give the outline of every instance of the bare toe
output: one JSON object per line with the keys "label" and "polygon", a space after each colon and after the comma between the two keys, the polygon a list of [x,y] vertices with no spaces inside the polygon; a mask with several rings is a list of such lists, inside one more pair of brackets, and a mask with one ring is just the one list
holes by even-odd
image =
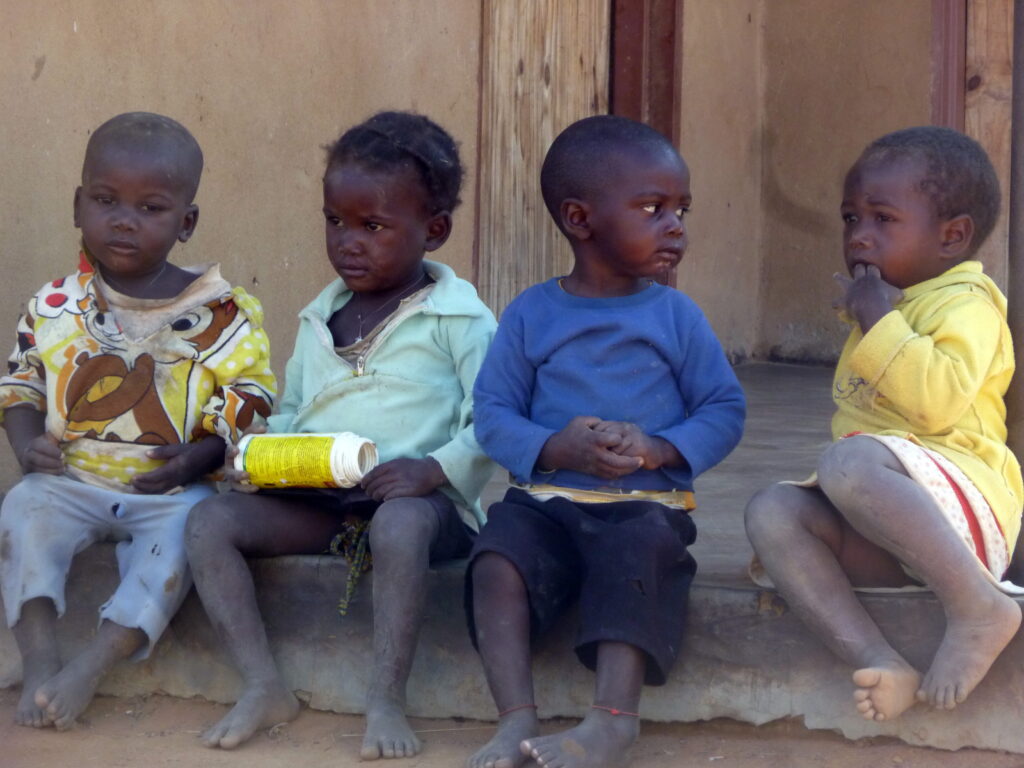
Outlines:
{"label": "bare toe", "polygon": [[258,730],[293,720],[299,713],[299,704],[292,693],[278,680],[270,683],[251,686],[245,689],[235,706],[217,723],[201,735],[201,741],[205,746],[213,748],[233,749],[251,738]]}
{"label": "bare toe", "polygon": [[367,724],[360,752],[360,759],[365,760],[389,759],[415,756],[422,749],[422,744],[411,728],[405,716],[402,706],[396,701],[386,698],[380,698],[368,702],[366,720]]}
{"label": "bare toe", "polygon": [[973,614],[964,616],[950,616],[942,642],[920,688],[922,697],[938,709],[951,709],[963,702],[983,678],[995,660],[1014,636],[1021,623],[1021,611],[1016,602],[993,588],[985,595],[986,599],[972,604]]}

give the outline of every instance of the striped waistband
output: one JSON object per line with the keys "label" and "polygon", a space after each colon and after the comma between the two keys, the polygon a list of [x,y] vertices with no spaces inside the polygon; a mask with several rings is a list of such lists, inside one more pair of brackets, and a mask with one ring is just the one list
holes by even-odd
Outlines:
{"label": "striped waistband", "polygon": [[541,501],[557,497],[566,498],[579,503],[610,503],[628,501],[648,501],[687,511],[696,509],[695,497],[691,491],[677,490],[660,491],[656,490],[645,490],[609,489],[599,490],[570,488],[546,484],[516,484],[515,486]]}

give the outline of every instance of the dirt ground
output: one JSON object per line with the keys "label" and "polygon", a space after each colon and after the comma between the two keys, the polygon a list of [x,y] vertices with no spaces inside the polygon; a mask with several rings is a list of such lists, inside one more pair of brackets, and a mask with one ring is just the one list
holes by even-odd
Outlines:
{"label": "dirt ground", "polygon": [[[276,768],[286,766],[342,768],[357,765],[362,718],[305,710],[295,722],[270,730],[234,752],[206,750],[197,741],[197,735],[227,709],[204,701],[155,696],[129,699],[98,697],[78,727],[66,733],[17,727],[11,723],[18,691],[4,690],[0,692],[0,765],[4,768],[164,768],[183,766],[250,768]],[[890,768],[1024,768],[1024,756],[974,750],[946,752],[908,746],[888,739],[851,742],[829,733],[807,731],[799,723],[787,722],[758,727],[722,720],[696,724],[644,724],[643,735],[634,752],[633,768],[750,768],[764,766],[784,768]],[[426,746],[420,757],[389,763],[397,768],[457,768],[491,733],[491,725],[467,721],[415,720]],[[565,722],[546,722],[546,731],[565,727]]]}

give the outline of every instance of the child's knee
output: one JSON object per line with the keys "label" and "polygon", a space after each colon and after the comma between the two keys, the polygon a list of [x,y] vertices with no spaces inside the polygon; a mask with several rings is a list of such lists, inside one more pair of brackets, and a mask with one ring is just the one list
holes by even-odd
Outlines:
{"label": "child's knee", "polygon": [[491,551],[485,551],[473,560],[471,576],[474,591],[487,590],[492,590],[496,592],[505,592],[525,589],[525,585],[517,568],[509,559],[499,553]]}
{"label": "child's knee", "polygon": [[370,527],[369,540],[371,550],[375,557],[392,553],[403,556],[428,553],[432,541],[438,530],[437,512],[429,501],[418,498],[401,498],[386,501],[379,506],[374,513]]}
{"label": "child's knee", "polygon": [[203,547],[215,541],[230,538],[230,532],[235,524],[235,511],[226,494],[218,494],[204,499],[190,509],[185,529],[185,542],[190,558],[199,552]]}
{"label": "child's knee", "polygon": [[778,536],[788,541],[790,537],[789,533],[794,526],[803,526],[804,505],[800,497],[802,489],[782,484],[776,484],[760,490],[751,499],[746,507],[744,521],[748,538],[755,547],[770,545]]}
{"label": "child's knee", "polygon": [[843,507],[845,501],[853,501],[863,498],[865,491],[869,491],[877,484],[882,470],[889,462],[891,454],[885,446],[872,438],[864,436],[855,436],[834,442],[821,456],[818,467],[818,479],[820,486],[827,496],[838,506]]}

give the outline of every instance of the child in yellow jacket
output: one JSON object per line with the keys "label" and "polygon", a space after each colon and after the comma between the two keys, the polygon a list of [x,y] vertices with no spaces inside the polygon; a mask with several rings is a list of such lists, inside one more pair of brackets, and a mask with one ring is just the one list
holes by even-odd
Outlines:
{"label": "child in yellow jacket", "polygon": [[[991,231],[999,211],[999,183],[984,150],[970,138],[950,129],[924,126],[891,133],[871,143],[846,175],[842,206],[845,264],[850,277],[837,275],[844,295],[835,303],[852,329],[836,369],[833,387],[833,443],[819,460],[816,477],[803,483],[780,483],[758,493],[747,506],[746,527],[760,563],[791,607],[836,654],[854,667],[855,702],[863,717],[879,721],[894,718],[918,701],[951,710],[975,688],[1021,624],[1021,609],[996,584],[1005,572],[1020,528],[1022,486],[1020,465],[1007,447],[1004,396],[1015,368],[1004,297],[972,256]],[[947,630],[929,670],[923,677],[890,645],[852,592],[854,587],[892,587],[922,582],[935,592],[946,612]]]}

